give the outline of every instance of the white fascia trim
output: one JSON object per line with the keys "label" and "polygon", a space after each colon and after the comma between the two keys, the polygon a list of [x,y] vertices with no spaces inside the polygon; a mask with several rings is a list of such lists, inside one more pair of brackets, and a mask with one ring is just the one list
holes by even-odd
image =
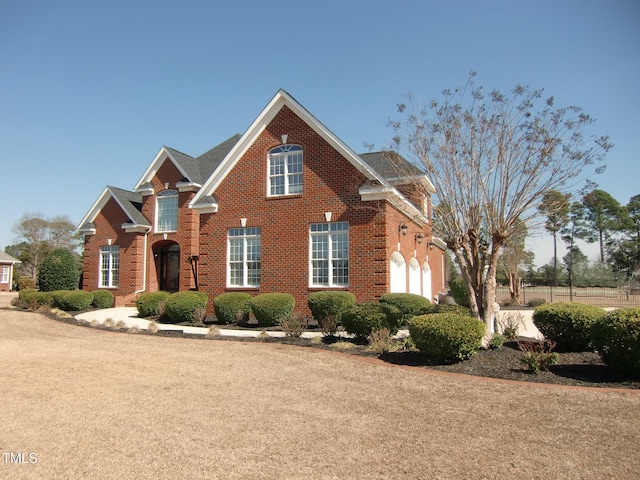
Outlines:
{"label": "white fascia trim", "polygon": [[438,237],[433,236],[431,242],[436,246],[442,250],[446,252],[447,246],[446,242]]}
{"label": "white fascia trim", "polygon": [[121,227],[127,233],[146,233],[150,232],[151,228],[150,226],[141,225],[133,223],[125,223],[121,225]]}
{"label": "white fascia trim", "polygon": [[164,162],[165,158],[169,158],[184,177],[188,178],[188,176],[180,166],[179,164],[172,155],[165,145],[163,146],[135,186],[134,191],[141,193],[138,188],[145,183],[150,181],[156,174],[161,164]]}
{"label": "white fascia trim", "polygon": [[395,185],[419,184],[423,186],[428,192],[432,193],[436,192],[434,185],[426,175],[418,175],[416,176],[406,176],[389,178],[388,180],[390,184]]}
{"label": "white fascia trim", "polygon": [[194,182],[179,182],[175,184],[179,192],[199,191],[198,190],[203,186],[199,184]]}
{"label": "white fascia trim", "polygon": [[335,149],[339,152],[369,180],[375,180],[391,188],[390,184],[363,162],[360,157],[307,110],[285,91],[281,89],[277,93],[247,130],[203,186],[200,191],[189,204],[190,209],[194,207],[200,197],[211,195],[234,167],[239,160],[284,106],[289,108]]}
{"label": "white fascia trim", "polygon": [[359,189],[359,193],[362,201],[368,201],[383,200],[387,201],[396,208],[407,216],[416,223],[421,226],[429,223],[427,216],[410,202],[400,195],[398,191],[393,188],[386,187],[383,185],[377,185],[373,186],[364,186]]}
{"label": "white fascia trim", "polygon": [[92,223],[99,212],[113,195],[108,187],[103,190],[103,191],[99,197],[89,210],[87,214],[83,218],[78,225],[76,229],[79,233],[91,234],[95,234],[95,229],[93,229],[93,232],[88,232],[81,230],[82,226],[88,223]]}

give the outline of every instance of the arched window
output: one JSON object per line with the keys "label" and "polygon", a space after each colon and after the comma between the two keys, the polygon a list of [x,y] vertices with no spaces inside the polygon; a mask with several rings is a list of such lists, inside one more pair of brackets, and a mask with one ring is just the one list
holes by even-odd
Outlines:
{"label": "arched window", "polygon": [[156,232],[170,232],[177,231],[178,223],[178,192],[175,190],[165,190],[157,194],[156,213]]}
{"label": "arched window", "polygon": [[406,263],[402,255],[398,252],[394,252],[391,257],[390,262],[390,293],[406,293]]}
{"label": "arched window", "polygon": [[432,282],[431,269],[428,263],[426,261],[422,267],[422,295],[432,301],[433,301],[432,294]]}
{"label": "arched window", "polygon": [[269,151],[268,162],[268,196],[278,196],[300,194],[303,192],[303,150],[301,146],[297,145],[283,145]]}
{"label": "arched window", "polygon": [[409,263],[409,293],[421,295],[421,277],[420,266],[418,261],[414,256]]}

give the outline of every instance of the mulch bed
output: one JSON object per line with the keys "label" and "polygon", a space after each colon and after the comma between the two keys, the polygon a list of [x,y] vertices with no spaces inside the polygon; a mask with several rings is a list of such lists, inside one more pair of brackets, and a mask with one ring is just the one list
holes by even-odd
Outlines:
{"label": "mulch bed", "polygon": [[[548,371],[542,371],[536,374],[528,371],[521,361],[523,355],[515,340],[505,342],[501,349],[481,350],[467,360],[452,364],[435,364],[417,350],[395,351],[379,355],[369,349],[367,344],[352,342],[349,338],[325,337],[320,342],[304,338],[280,337],[245,337],[217,336],[214,340],[223,341],[277,343],[337,351],[333,345],[338,340],[352,343],[348,349],[339,349],[342,353],[378,358],[391,364],[404,365],[448,372],[501,379],[556,385],[629,389],[640,389],[640,378],[626,378],[617,374],[604,364],[596,352],[558,352],[558,363],[550,367]],[[142,329],[138,334],[204,339],[202,335],[185,334],[180,332],[162,330],[152,334]],[[226,329],[263,330],[256,325],[241,327],[234,325],[219,325],[209,322],[195,326],[215,326]],[[51,318],[68,323],[79,324],[74,317],[62,320],[54,315],[47,315]],[[310,332],[318,329],[310,325]],[[94,328],[113,329],[99,326]],[[279,330],[274,327],[266,330]],[[80,312],[68,312],[72,314]]]}

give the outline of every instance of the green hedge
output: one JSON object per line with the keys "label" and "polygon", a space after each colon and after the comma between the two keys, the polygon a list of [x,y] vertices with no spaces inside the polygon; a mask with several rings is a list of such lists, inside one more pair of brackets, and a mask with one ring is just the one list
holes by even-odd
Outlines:
{"label": "green hedge", "polygon": [[40,291],[45,292],[60,290],[74,290],[78,288],[80,275],[77,260],[71,252],[65,249],[56,249],[47,255],[40,266],[38,272],[38,284]]}
{"label": "green hedge", "polygon": [[371,303],[364,303],[355,305],[349,308],[342,313],[342,325],[347,332],[357,337],[364,338],[368,337],[372,332],[386,328],[393,334],[397,333],[399,326],[399,322],[401,315],[397,307],[389,304]]}
{"label": "green hedge", "polygon": [[409,323],[410,336],[418,349],[429,358],[440,363],[451,363],[466,359],[475,354],[480,347],[485,330],[484,324],[475,318],[454,313],[440,313],[414,317]]}
{"label": "green hedge", "polygon": [[449,288],[449,292],[457,304],[466,307],[470,308],[469,296],[468,296],[466,287],[462,278],[456,278],[448,281]]}
{"label": "green hedge", "polygon": [[592,350],[591,339],[591,326],[605,314],[605,310],[599,307],[577,303],[561,302],[541,305],[535,308],[533,315],[534,324],[545,338],[557,342],[557,350],[570,351],[585,351]]}
{"label": "green hedge", "polygon": [[91,307],[93,300],[93,296],[90,292],[81,290],[71,290],[73,291],[58,292],[54,292],[55,306],[65,311],[81,311],[89,309]]}
{"label": "green hedge", "polygon": [[251,309],[252,296],[244,292],[231,292],[221,294],[214,298],[213,302],[215,315],[219,323],[227,324],[236,323],[247,323]]}
{"label": "green hedge", "polygon": [[309,295],[307,304],[312,313],[314,319],[320,324],[328,318],[334,319],[339,323],[342,312],[356,304],[355,294],[347,291],[318,291]]}
{"label": "green hedge", "polygon": [[426,298],[417,294],[405,293],[385,293],[380,298],[380,303],[393,305],[400,311],[402,323],[406,323],[413,317],[421,314],[422,310],[431,306],[431,302]]}
{"label": "green hedge", "polygon": [[609,312],[594,322],[592,326],[592,338],[594,347],[600,354],[603,361],[613,370],[634,377],[640,377],[640,307],[634,307],[616,310]]}
{"label": "green hedge", "polygon": [[173,323],[191,322],[200,321],[205,314],[208,297],[206,293],[194,291],[185,291],[183,292],[177,292],[171,295],[165,302],[165,313]]}
{"label": "green hedge", "polygon": [[253,297],[251,305],[254,315],[260,326],[266,327],[278,325],[282,319],[288,317],[293,313],[293,309],[295,305],[295,300],[292,295],[285,293],[264,293]]}
{"label": "green hedge", "polygon": [[159,304],[166,301],[171,295],[170,293],[162,291],[157,292],[149,292],[141,294],[136,301],[136,305],[138,312],[138,316],[142,318],[150,317],[159,315],[159,309],[158,311]]}
{"label": "green hedge", "polygon": [[92,292],[93,300],[92,307],[100,309],[105,309],[113,307],[114,297],[111,291],[107,290],[96,290]]}

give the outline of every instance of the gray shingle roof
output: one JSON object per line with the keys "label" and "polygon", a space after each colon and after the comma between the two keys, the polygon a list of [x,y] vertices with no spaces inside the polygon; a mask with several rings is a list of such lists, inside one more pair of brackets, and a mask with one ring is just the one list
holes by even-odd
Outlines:
{"label": "gray shingle roof", "polygon": [[199,156],[195,158],[169,147],[165,147],[171,154],[175,160],[180,166],[187,176],[187,180],[196,184],[203,185],[241,137],[237,134]]}
{"label": "gray shingle roof", "polygon": [[0,250],[0,263],[22,263],[2,250]]}
{"label": "gray shingle roof", "polygon": [[379,174],[388,180],[405,177],[420,176],[426,173],[397,153],[392,151],[377,152],[358,154],[367,164]]}
{"label": "gray shingle roof", "polygon": [[145,226],[151,226],[151,224],[144,216],[141,212],[142,206],[142,195],[116,187],[110,186],[108,188],[116,199],[122,206],[126,215],[128,216],[132,223]]}

